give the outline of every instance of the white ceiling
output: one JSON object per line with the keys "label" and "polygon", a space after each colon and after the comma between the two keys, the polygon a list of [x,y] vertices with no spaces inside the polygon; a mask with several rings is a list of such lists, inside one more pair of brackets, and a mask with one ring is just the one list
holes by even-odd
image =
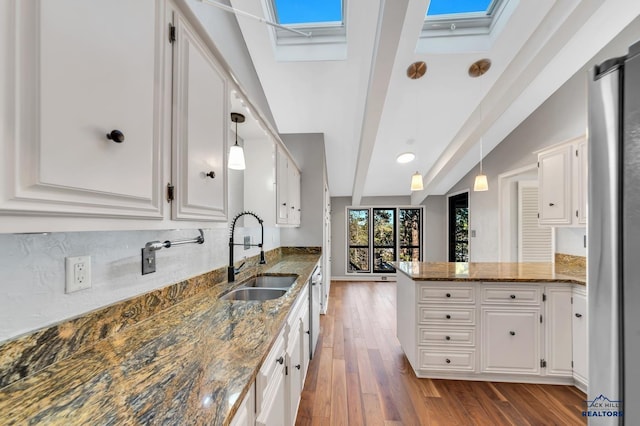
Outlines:
{"label": "white ceiling", "polygon": [[[640,0],[510,0],[514,12],[506,24],[489,36],[472,38],[453,37],[435,42],[421,41],[416,49],[428,0],[345,0],[347,29],[346,60],[280,61],[274,46],[272,28],[250,18],[236,16],[280,133],[324,133],[331,196],[352,196],[356,205],[362,196],[389,195],[409,195],[410,176],[417,170],[425,176],[425,190],[412,194],[412,203],[420,203],[427,195],[444,193],[475,166],[479,159],[479,141],[482,136],[485,155],[640,13]],[[263,0],[231,0],[232,6],[258,16],[265,16]],[[482,58],[490,58],[493,66],[484,77],[471,79],[466,71],[473,62]],[[427,74],[418,81],[406,78],[406,67],[419,59],[428,64]],[[417,158],[409,164],[396,164],[395,157],[405,151],[413,151]]]}

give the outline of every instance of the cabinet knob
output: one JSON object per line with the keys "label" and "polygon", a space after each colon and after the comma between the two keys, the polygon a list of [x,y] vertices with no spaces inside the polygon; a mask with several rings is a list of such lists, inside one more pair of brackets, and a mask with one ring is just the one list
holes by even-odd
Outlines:
{"label": "cabinet knob", "polygon": [[295,206],[291,206],[291,209],[295,209]]}
{"label": "cabinet knob", "polygon": [[549,206],[553,207],[555,204],[553,203],[549,203]]}
{"label": "cabinet knob", "polygon": [[451,360],[447,358],[446,360],[445,358],[445,362],[448,364],[452,363],[451,362]]}
{"label": "cabinet knob", "polygon": [[310,334],[310,330],[308,330],[304,332],[307,334]]}
{"label": "cabinet knob", "polygon": [[215,178],[215,172],[213,171],[211,171],[207,173],[204,175],[213,179]]}
{"label": "cabinet knob", "polygon": [[575,313],[575,317],[580,318],[582,317],[582,314],[578,313]]}
{"label": "cabinet knob", "polygon": [[295,364],[295,368],[299,370],[301,369],[301,365],[299,364],[297,364],[296,366]]}
{"label": "cabinet knob", "polygon": [[451,319],[451,315],[449,314],[447,314],[446,317],[446,319]]}
{"label": "cabinet knob", "polygon": [[450,336],[446,336],[445,338],[447,341],[451,340]]}
{"label": "cabinet knob", "polygon": [[511,299],[515,299],[516,297],[517,296],[513,294],[511,295],[510,296]]}
{"label": "cabinet knob", "polygon": [[286,202],[281,204],[284,206],[288,205],[287,204]]}
{"label": "cabinet knob", "polygon": [[106,134],[107,139],[111,140],[114,142],[118,143],[122,143],[125,139],[124,134],[119,130],[115,129],[111,131],[112,132]]}
{"label": "cabinet knob", "polygon": [[282,365],[284,363],[284,359],[282,356],[277,359],[276,360],[277,363]]}
{"label": "cabinet knob", "polygon": [[449,298],[451,297],[451,294],[450,293],[446,293],[446,297]]}
{"label": "cabinet knob", "polygon": [[515,336],[516,335],[515,331],[511,331],[508,333],[512,336]]}

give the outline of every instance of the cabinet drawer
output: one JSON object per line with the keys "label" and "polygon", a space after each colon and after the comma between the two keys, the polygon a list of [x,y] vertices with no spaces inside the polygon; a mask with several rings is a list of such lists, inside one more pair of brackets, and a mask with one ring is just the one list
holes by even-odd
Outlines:
{"label": "cabinet drawer", "polygon": [[541,298],[541,290],[539,286],[532,285],[531,287],[514,287],[510,286],[500,287],[482,287],[481,292],[482,303],[506,304],[523,305],[539,305]]}
{"label": "cabinet drawer", "polygon": [[455,328],[445,328],[419,327],[419,345],[435,345],[458,346],[475,346],[475,329],[471,328],[463,328],[459,327]]}
{"label": "cabinet drawer", "polygon": [[444,370],[453,371],[475,371],[475,351],[471,350],[467,351],[460,351],[452,352],[444,350],[440,351],[435,350],[421,349],[420,352],[420,368],[423,369]]}
{"label": "cabinet drawer", "polygon": [[420,303],[474,303],[475,299],[474,294],[473,287],[443,286],[422,285],[419,289],[419,294],[418,298]]}
{"label": "cabinet drawer", "polygon": [[452,324],[471,325],[475,324],[475,308],[445,308],[420,305],[419,308],[418,318],[420,323],[427,324],[444,324],[442,325]]}

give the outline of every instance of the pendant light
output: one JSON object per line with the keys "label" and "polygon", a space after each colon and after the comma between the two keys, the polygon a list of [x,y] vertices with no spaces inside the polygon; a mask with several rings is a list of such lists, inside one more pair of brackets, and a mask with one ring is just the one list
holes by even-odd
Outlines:
{"label": "pendant light", "polygon": [[411,184],[411,191],[418,191],[423,190],[423,178],[421,174],[417,171],[416,172],[416,173],[412,175]]}
{"label": "pendant light", "polygon": [[238,143],[238,133],[237,126],[239,122],[242,123],[245,121],[245,117],[243,114],[231,112],[231,121],[236,124],[235,137],[235,144],[229,148],[228,164],[228,168],[236,170],[242,170],[246,169],[243,149]]}
{"label": "pendant light", "polygon": [[[473,190],[478,192],[483,191],[488,191],[488,183],[487,176],[483,172],[483,168],[482,164],[483,158],[483,139],[481,135],[480,140],[480,173],[475,177],[474,188]],[[477,61],[471,65],[468,72],[470,77],[474,78],[483,76],[488,71],[491,66],[491,61],[488,59],[482,59]],[[480,103],[481,124],[483,120],[482,105],[482,100]]]}
{"label": "pendant light", "polygon": [[488,185],[487,176],[483,172],[482,162],[483,156],[483,141],[481,136],[480,141],[480,172],[475,178],[474,187],[474,191],[478,192],[483,191],[488,191]]}

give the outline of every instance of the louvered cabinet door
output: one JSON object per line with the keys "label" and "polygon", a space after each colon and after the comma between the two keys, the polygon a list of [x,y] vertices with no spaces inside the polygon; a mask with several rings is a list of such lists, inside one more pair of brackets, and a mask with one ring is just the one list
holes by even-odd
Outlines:
{"label": "louvered cabinet door", "polygon": [[518,262],[551,262],[553,257],[552,248],[552,233],[550,227],[540,226],[538,222],[538,198],[539,194],[537,182],[521,181],[518,184]]}

